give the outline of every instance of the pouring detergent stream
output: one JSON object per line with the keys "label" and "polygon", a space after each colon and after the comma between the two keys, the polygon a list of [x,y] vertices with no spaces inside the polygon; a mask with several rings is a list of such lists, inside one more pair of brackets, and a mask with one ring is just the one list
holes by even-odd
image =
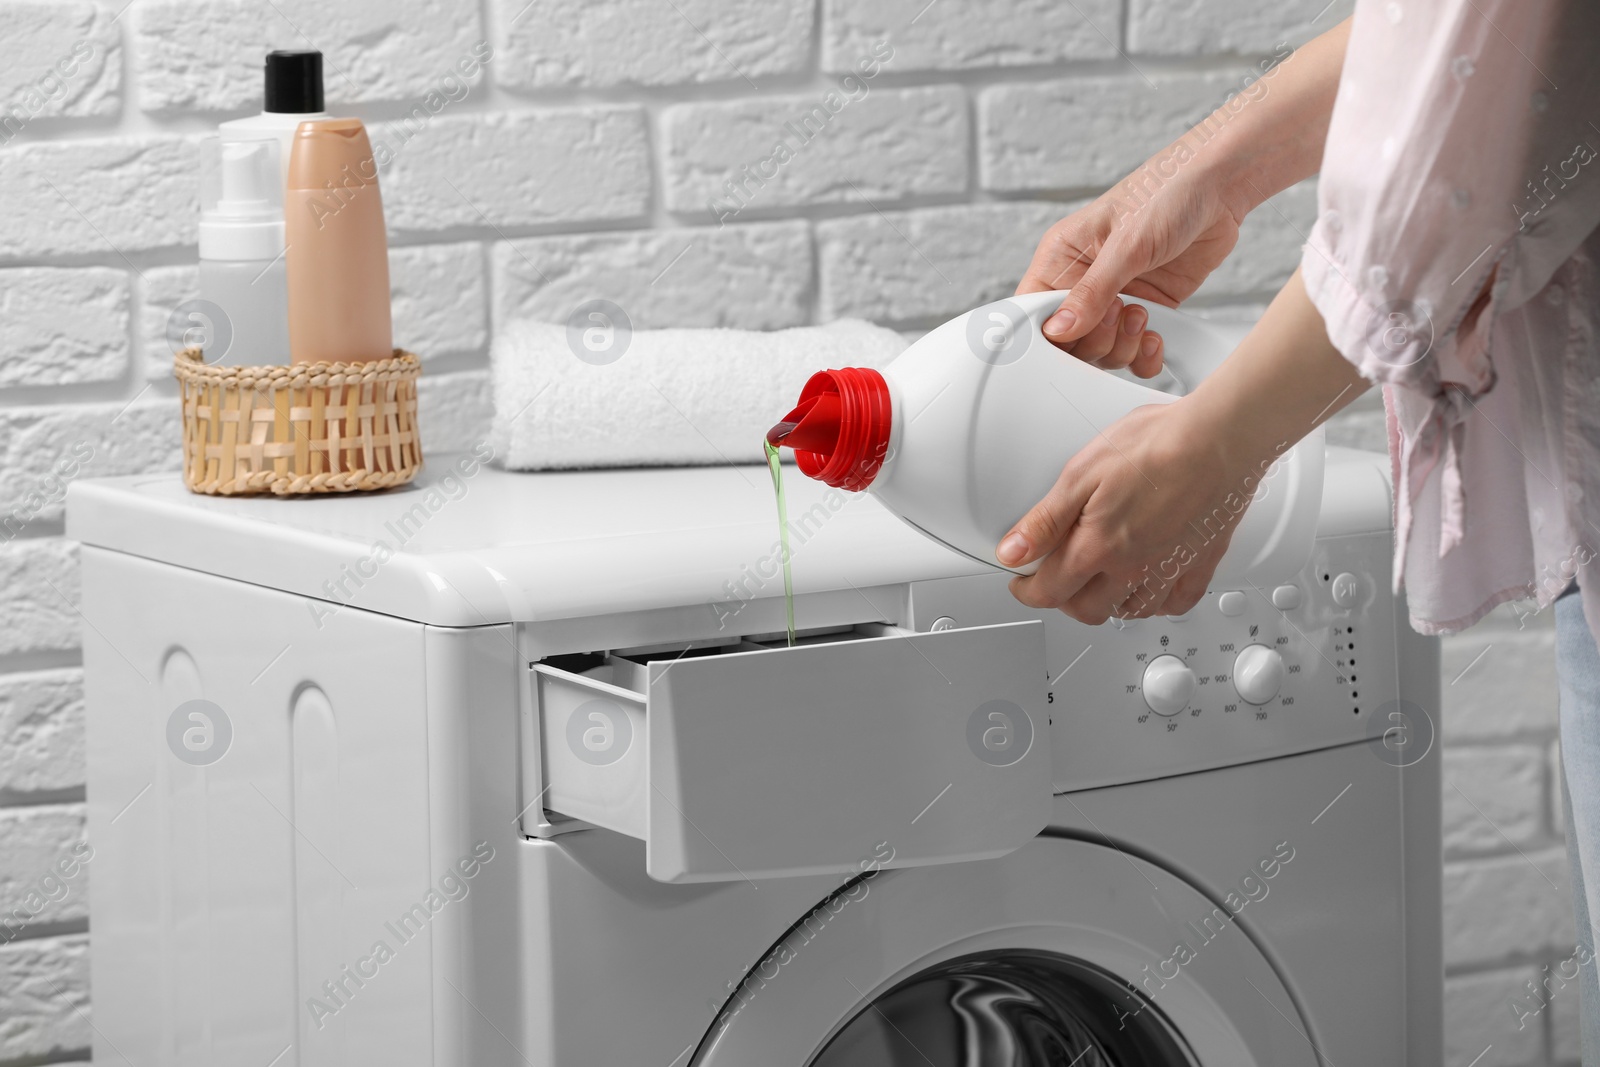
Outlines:
{"label": "pouring detergent stream", "polygon": [[773,481],[779,519],[786,606],[787,636],[790,647],[795,643],[794,603],[788,521],[779,456],[779,445],[786,445],[797,451],[797,457],[819,447],[831,447],[839,438],[840,407],[837,396],[822,392],[810,397],[803,397],[801,404],[783,420],[771,427],[765,436],[763,446]]}
{"label": "pouring detergent stream", "polygon": [[792,647],[796,639],[790,543],[785,496],[783,487],[778,443],[793,428],[793,424],[781,423],[771,429],[762,444],[773,483],[779,522],[781,549],[781,559],[786,605],[786,622],[787,644]]}
{"label": "pouring detergent stream", "polygon": [[[1093,438],[1135,407],[1178,398],[1088,365],[1056,348],[1041,335],[1042,322],[1062,303],[1064,291],[1022,295],[982,306],[934,329],[881,369],[858,367],[819,371],[806,382],[794,407],[765,436],[769,458],[782,446],[792,449],[801,473],[844,491],[868,491],[899,518],[931,539],[986,566],[1028,575],[1039,563],[1004,569],[993,555],[1000,540],[1052,487],[1066,462]],[[1212,583],[1246,588],[1287,580],[1309,560],[1321,500],[1324,445],[1319,428],[1246,483],[1197,525],[1211,536],[1219,535],[1244,511]],[[1150,305],[1149,328],[1163,334],[1169,370],[1182,386],[1193,387],[1231,352],[1238,338],[1177,310]],[[786,593],[792,596],[785,550]]]}

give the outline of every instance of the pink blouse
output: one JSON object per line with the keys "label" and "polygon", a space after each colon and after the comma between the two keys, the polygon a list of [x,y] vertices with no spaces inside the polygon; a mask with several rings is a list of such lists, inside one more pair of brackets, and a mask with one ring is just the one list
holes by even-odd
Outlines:
{"label": "pink blouse", "polygon": [[1587,0],[1358,0],[1321,172],[1319,215],[1303,252],[1302,277],[1336,347],[1369,379],[1383,384],[1396,491],[1396,589],[1404,582],[1414,627],[1427,634],[1468,627],[1502,601],[1523,600],[1528,612],[1546,607],[1578,574],[1591,630],[1600,622],[1600,574],[1592,573],[1600,546],[1600,278],[1600,61],[1600,3]]}

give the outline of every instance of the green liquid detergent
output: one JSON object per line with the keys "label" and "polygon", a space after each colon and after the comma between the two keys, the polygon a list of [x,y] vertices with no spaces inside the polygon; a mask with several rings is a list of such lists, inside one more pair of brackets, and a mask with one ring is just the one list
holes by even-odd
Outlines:
{"label": "green liquid detergent", "polygon": [[795,643],[794,597],[792,580],[790,542],[778,444],[771,438],[780,428],[775,427],[762,442],[774,488],[779,524],[782,553],[781,557],[786,605],[786,625],[788,645],[792,647]]}

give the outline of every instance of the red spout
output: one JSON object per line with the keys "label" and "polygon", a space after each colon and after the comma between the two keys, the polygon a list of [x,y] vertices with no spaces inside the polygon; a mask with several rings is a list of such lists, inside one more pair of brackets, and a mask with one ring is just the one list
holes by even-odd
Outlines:
{"label": "red spout", "polygon": [[828,392],[803,398],[793,411],[768,431],[767,441],[774,446],[785,445],[793,449],[814,452],[827,452],[832,450],[838,437],[841,413],[838,393]]}
{"label": "red spout", "polygon": [[829,485],[853,492],[869,487],[886,457],[892,423],[890,394],[882,374],[870,368],[845,368],[819,372],[808,380],[794,409],[768,431],[767,442],[793,448],[800,471]]}

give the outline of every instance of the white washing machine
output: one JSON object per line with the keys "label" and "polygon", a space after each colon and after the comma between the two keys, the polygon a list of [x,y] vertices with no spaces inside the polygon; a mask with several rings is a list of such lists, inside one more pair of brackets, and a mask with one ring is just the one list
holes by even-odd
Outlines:
{"label": "white washing machine", "polygon": [[416,485],[386,494],[303,500],[198,498],[167,474],[74,484],[67,532],[82,542],[96,1062],[145,1065],[530,1065],[534,1067],[1188,1065],[1423,1065],[1440,1063],[1439,780],[1427,712],[1437,707],[1437,645],[1412,633],[1390,588],[1390,500],[1383,457],[1331,450],[1318,536],[1305,570],[1282,585],[1213,590],[1187,617],[1092,628],[1012,602],[1002,576],[925,540],[865,498],[790,476],[797,646],[786,647],[772,490],[760,468],[505,474],[472,455],[434,457]]}

